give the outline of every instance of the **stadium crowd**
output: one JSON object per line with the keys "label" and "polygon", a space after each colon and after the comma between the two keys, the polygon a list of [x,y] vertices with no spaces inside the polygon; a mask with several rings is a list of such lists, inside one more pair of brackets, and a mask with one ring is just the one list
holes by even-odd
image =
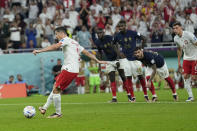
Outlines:
{"label": "stadium crowd", "polygon": [[[173,41],[172,31],[171,27],[175,21],[179,21],[184,26],[185,30],[196,34],[197,30],[197,0],[0,0],[0,50],[15,49],[28,49],[46,47],[54,43],[55,42],[55,38],[53,30],[57,27],[62,26],[67,27],[69,34],[80,43],[79,44],[85,47],[90,47],[94,46],[94,41],[92,37],[93,32],[99,28],[105,29],[105,34],[112,35],[118,31],[116,27],[119,21],[122,19],[126,20],[128,29],[137,31],[148,38],[148,42],[156,43]],[[7,53],[2,51],[1,51],[1,53]]]}

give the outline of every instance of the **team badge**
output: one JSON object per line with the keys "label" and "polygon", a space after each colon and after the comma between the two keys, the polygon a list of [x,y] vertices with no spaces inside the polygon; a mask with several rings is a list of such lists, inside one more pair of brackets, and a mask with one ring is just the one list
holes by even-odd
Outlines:
{"label": "team badge", "polygon": [[186,40],[183,42],[186,44],[188,44],[188,41]]}

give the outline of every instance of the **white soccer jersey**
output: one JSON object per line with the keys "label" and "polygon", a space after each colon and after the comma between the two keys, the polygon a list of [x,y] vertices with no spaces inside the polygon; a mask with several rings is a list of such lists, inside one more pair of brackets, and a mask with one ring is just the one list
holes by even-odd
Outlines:
{"label": "white soccer jersey", "polygon": [[183,31],[182,37],[179,37],[177,34],[174,38],[174,42],[178,45],[177,46],[182,48],[184,53],[183,59],[186,60],[197,60],[197,46],[193,44],[197,43],[197,39],[193,33],[187,31]]}
{"label": "white soccer jersey", "polygon": [[69,71],[67,72],[78,73],[79,71],[79,67],[80,57],[80,53],[85,49],[81,46],[80,46],[78,42],[68,37],[66,37],[62,39],[58,42],[61,43],[62,49],[64,56],[64,62],[62,67],[62,71],[63,69]]}

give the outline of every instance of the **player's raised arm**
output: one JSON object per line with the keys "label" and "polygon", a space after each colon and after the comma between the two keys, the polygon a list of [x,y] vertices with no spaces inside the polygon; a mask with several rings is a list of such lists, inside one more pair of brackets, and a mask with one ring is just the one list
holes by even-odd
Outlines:
{"label": "player's raised arm", "polygon": [[58,44],[54,44],[45,48],[38,50],[34,50],[32,53],[35,55],[38,53],[50,51],[59,49],[61,47],[61,43],[56,43]]}

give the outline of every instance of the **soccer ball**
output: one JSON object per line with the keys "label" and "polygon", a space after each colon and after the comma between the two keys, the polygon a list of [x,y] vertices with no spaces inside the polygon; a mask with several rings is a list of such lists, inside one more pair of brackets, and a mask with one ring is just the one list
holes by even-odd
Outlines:
{"label": "soccer ball", "polygon": [[31,117],[35,116],[36,112],[35,108],[32,106],[26,106],[23,111],[24,116],[27,118],[33,118]]}

